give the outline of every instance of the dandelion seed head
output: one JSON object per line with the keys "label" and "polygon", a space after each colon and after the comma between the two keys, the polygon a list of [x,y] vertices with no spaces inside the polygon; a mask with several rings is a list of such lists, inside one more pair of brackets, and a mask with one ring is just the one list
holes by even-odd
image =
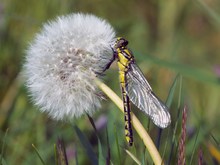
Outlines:
{"label": "dandelion seed head", "polygon": [[100,94],[94,81],[94,79],[102,73],[113,57],[111,46],[114,41],[115,33],[111,26],[105,21],[92,15],[84,14],[71,14],[71,15],[59,17],[55,20],[44,25],[40,33],[37,34],[27,51],[26,61],[24,65],[24,72],[27,79],[27,86],[30,92],[32,98],[36,105],[40,106],[40,110],[47,113],[53,118],[59,120],[81,116],[81,115],[86,113],[91,114],[100,107]]}

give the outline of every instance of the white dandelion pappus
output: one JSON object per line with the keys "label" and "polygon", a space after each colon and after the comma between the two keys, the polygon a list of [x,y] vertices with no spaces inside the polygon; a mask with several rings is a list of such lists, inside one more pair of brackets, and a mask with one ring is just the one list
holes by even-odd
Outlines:
{"label": "white dandelion pappus", "polygon": [[86,113],[91,114],[100,107],[100,95],[94,80],[98,76],[104,71],[108,63],[112,60],[113,56],[111,46],[115,37],[115,33],[112,27],[105,21],[92,15],[78,13],[80,14],[75,14],[59,17],[57,19],[46,24],[31,44],[27,51],[26,61],[24,65],[24,72],[27,79],[27,86],[30,92],[32,98],[36,105],[40,106],[40,110],[47,113],[53,118],[59,120],[66,119],[70,119],[74,117],[78,117]]}

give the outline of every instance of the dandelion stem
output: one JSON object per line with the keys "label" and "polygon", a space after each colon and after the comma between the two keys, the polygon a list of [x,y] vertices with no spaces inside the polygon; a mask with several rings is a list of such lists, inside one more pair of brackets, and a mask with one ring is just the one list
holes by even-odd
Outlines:
{"label": "dandelion stem", "polygon": [[[143,141],[153,161],[155,165],[159,165],[163,164],[161,157],[152,140],[149,135],[146,131],[143,126],[134,114],[132,114],[131,113],[133,126],[139,135],[140,137]],[[122,112],[124,112],[123,108],[123,104],[121,99],[107,86],[105,84],[98,80],[96,80],[96,82],[100,89],[116,104]]]}

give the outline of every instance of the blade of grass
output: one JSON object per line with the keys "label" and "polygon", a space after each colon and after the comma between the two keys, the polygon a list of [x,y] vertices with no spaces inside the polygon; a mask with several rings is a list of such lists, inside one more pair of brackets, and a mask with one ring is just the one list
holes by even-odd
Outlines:
{"label": "blade of grass", "polygon": [[[163,164],[162,161],[161,157],[153,142],[153,141],[148,134],[143,126],[134,114],[132,112],[131,118],[133,122],[133,126],[139,135],[140,137],[143,141],[152,159],[155,164],[155,165],[159,165]],[[114,103],[118,106],[122,113],[124,113],[122,100],[107,86],[103,83],[98,80],[96,80],[96,82],[99,87]]]}
{"label": "blade of grass", "polygon": [[215,74],[209,71],[205,70],[204,70],[191,66],[179,63],[172,62],[159,59],[155,57],[151,56],[147,55],[149,56],[145,56],[149,62],[155,63],[161,67],[165,67],[173,70],[178,73],[182,74],[182,75],[205,83],[209,83],[215,85],[219,85],[220,83],[220,81],[218,77],[214,75]]}
{"label": "blade of grass", "polygon": [[[170,108],[174,95],[177,83],[177,82],[179,79],[180,75],[178,74],[175,78],[170,88],[168,96],[166,102],[167,107]],[[162,129],[159,129],[157,139],[156,146],[158,150],[159,150],[161,138],[162,133]]]}
{"label": "blade of grass", "polygon": [[[177,85],[178,80],[180,85],[180,90],[182,87],[182,77],[179,73],[175,78],[170,88],[168,96],[166,102],[167,107],[169,107],[170,109],[172,101],[174,97],[175,90]],[[180,93],[179,96],[181,96],[181,91],[178,92]]]}
{"label": "blade of grass", "polygon": [[99,155],[98,159],[99,163],[97,164],[102,165],[104,165],[108,163],[106,162],[105,161],[105,160],[103,156],[102,146],[99,138],[98,140],[98,151]]}
{"label": "blade of grass", "polygon": [[142,165],[145,165],[146,164],[145,159],[146,159],[145,156],[146,148],[144,148],[143,154],[144,152],[142,159]]}
{"label": "blade of grass", "polygon": [[211,21],[216,24],[217,22],[218,24],[218,28],[220,25],[220,15],[219,15],[212,9],[206,4],[207,3],[201,0],[197,0],[197,1],[203,8],[208,14],[213,20],[214,18],[214,21]]}
{"label": "blade of grass", "polygon": [[164,161],[164,159],[167,148],[169,139],[170,138],[169,134],[170,136],[171,129],[168,129],[168,132],[166,137],[164,150],[162,156],[163,163]]}
{"label": "blade of grass", "polygon": [[0,157],[0,163],[3,164],[2,161],[3,163],[3,159],[5,147],[6,139],[9,129],[8,130],[7,128],[4,136],[1,150]]}
{"label": "blade of grass", "polygon": [[98,133],[93,119],[92,118],[92,117],[87,114],[87,116],[94,130],[97,137],[98,137]]}
{"label": "blade of grass", "polygon": [[220,145],[219,141],[215,138],[213,134],[211,132],[211,135],[210,135],[218,147],[220,146]]}
{"label": "blade of grass", "polygon": [[200,127],[196,136],[193,148],[191,156],[189,165],[191,165],[193,160],[194,152],[195,154],[196,145],[198,137],[200,131]]}
{"label": "blade of grass", "polygon": [[46,164],[43,159],[38,150],[33,143],[32,146],[34,149],[40,160],[43,165],[47,165]]}
{"label": "blade of grass", "polygon": [[168,161],[168,164],[171,164],[171,161],[173,156],[173,152],[175,143],[175,136],[177,131],[178,119],[175,123],[174,130],[173,129],[173,134],[171,143],[171,147]]}
{"label": "blade of grass", "polygon": [[111,155],[110,152],[111,154],[110,149],[109,140],[108,131],[106,127],[106,129],[107,143],[107,151],[106,164],[110,164],[111,156]]}
{"label": "blade of grass", "polygon": [[13,108],[15,100],[16,100],[17,96],[20,91],[20,88],[23,83],[23,81],[20,74],[18,74],[16,78],[13,81],[9,88],[4,97],[1,101],[0,104],[1,114],[6,114],[4,120],[0,120],[0,124],[2,129],[5,130],[3,129],[7,128],[8,122],[9,122],[15,108]]}
{"label": "blade of grass", "polygon": [[54,144],[54,152],[55,160],[55,164],[58,165],[58,161],[57,148],[56,144]]}
{"label": "blade of grass", "polygon": [[[180,86],[179,84],[179,90],[178,103],[177,107],[178,111],[177,115],[177,119],[175,123],[174,129],[173,130],[173,134],[171,142],[171,146],[170,153],[168,161],[168,164],[172,163],[171,162],[172,156],[173,158],[173,153],[175,142],[176,135],[177,131],[178,124],[180,120],[179,119],[179,114],[180,114],[179,112],[181,108],[180,109],[181,105],[182,89],[182,76],[180,76],[179,82]],[[164,149],[164,153],[165,155],[165,151]]]}
{"label": "blade of grass", "polygon": [[87,155],[89,158],[91,162],[91,164],[96,165],[98,164],[98,160],[96,155],[92,148],[92,147],[88,140],[83,134],[79,128],[75,125],[73,126],[76,133],[81,143],[85,150]]}
{"label": "blade of grass", "polygon": [[0,154],[0,156],[1,160],[0,165],[7,165],[7,164],[4,158],[3,159],[3,155]]}
{"label": "blade of grass", "polygon": [[126,153],[139,165],[141,165],[141,163],[131,152],[126,149],[125,148]]}
{"label": "blade of grass", "polygon": [[103,156],[102,147],[101,142],[98,136],[98,134],[94,121],[92,117],[87,114],[88,117],[91,124],[92,125],[95,132],[96,136],[98,140],[98,151],[99,155],[98,158],[99,164],[102,164],[100,165],[104,164],[103,165],[106,164],[107,164],[107,159],[105,164],[105,160]]}
{"label": "blade of grass", "polygon": [[179,84],[179,90],[178,103],[177,107],[180,108],[181,107],[182,99],[182,76],[180,76],[179,82],[180,86]]}
{"label": "blade of grass", "polygon": [[121,159],[120,149],[118,148],[120,148],[119,145],[118,137],[116,125],[114,127],[114,132],[116,141],[116,145],[118,154],[119,161],[121,165],[122,164]]}

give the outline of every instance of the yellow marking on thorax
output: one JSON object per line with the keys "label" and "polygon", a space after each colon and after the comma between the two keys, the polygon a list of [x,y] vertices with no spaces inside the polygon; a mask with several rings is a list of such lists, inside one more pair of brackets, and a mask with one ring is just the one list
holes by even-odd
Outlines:
{"label": "yellow marking on thorax", "polygon": [[118,54],[118,63],[119,61],[122,65],[127,66],[129,64],[129,60],[125,57],[124,56],[120,51]]}
{"label": "yellow marking on thorax", "polygon": [[134,56],[130,54],[132,53],[127,49],[122,50],[130,57]]}
{"label": "yellow marking on thorax", "polygon": [[119,76],[120,82],[123,88],[124,86],[125,88],[125,73],[127,70],[127,65],[129,64],[129,60],[124,57],[121,53],[118,53],[118,62],[117,62],[119,70]]}
{"label": "yellow marking on thorax", "polygon": [[[126,58],[123,54],[120,49],[116,50],[118,51],[118,62],[117,62],[119,70],[119,76],[120,82],[122,87],[125,87],[125,72],[127,72],[130,61],[130,60]],[[130,51],[126,49],[122,50],[129,56],[131,56],[130,52],[128,52]]]}

